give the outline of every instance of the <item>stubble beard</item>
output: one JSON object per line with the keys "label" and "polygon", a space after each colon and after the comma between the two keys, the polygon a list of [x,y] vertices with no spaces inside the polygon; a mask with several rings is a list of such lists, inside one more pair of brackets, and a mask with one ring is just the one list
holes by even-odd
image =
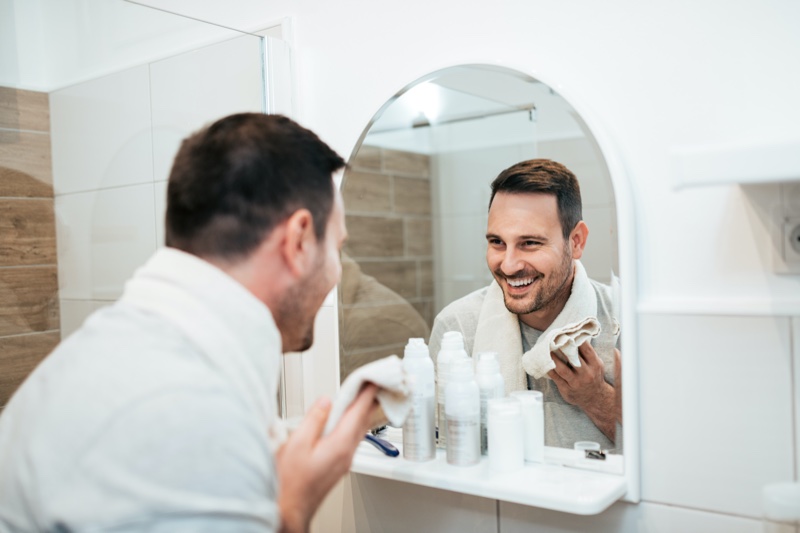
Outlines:
{"label": "stubble beard", "polygon": [[552,305],[566,294],[566,301],[571,291],[571,286],[566,286],[572,272],[572,257],[569,249],[566,245],[563,254],[563,259],[557,270],[546,277],[536,271],[524,271],[511,277],[507,277],[498,271],[493,272],[495,276],[505,279],[521,279],[529,277],[535,277],[534,283],[541,283],[541,287],[536,290],[531,301],[527,301],[528,295],[522,297],[527,299],[516,298],[506,292],[504,286],[504,304],[511,313],[522,315],[539,311]]}

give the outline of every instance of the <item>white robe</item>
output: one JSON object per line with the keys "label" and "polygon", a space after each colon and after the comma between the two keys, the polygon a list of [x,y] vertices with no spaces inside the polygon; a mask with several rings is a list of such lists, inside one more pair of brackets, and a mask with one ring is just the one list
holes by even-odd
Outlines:
{"label": "white robe", "polygon": [[281,338],[268,308],[242,286],[214,266],[191,255],[167,248],[159,250],[127,283],[121,300],[99,311],[43,361],[15,394],[0,418],[0,531],[52,531],[60,525],[68,530],[161,531],[178,532],[273,531],[278,529],[277,484],[269,433],[276,420],[277,387],[281,361]]}

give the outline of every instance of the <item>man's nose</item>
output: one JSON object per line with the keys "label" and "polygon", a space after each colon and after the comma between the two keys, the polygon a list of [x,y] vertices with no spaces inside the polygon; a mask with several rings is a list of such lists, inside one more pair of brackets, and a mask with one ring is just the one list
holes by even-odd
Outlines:
{"label": "man's nose", "polygon": [[525,268],[522,260],[518,253],[512,248],[510,248],[505,251],[502,263],[501,264],[501,270],[505,275],[510,276],[519,272]]}

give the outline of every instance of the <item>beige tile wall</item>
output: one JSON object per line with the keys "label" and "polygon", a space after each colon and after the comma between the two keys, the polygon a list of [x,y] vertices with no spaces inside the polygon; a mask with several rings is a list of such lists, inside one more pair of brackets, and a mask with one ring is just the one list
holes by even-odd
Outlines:
{"label": "beige tile wall", "polygon": [[344,251],[356,264],[346,264],[343,270],[341,312],[341,372],[343,378],[354,368],[377,358],[394,353],[400,355],[408,338],[414,336],[428,338],[433,316],[433,262],[431,206],[430,159],[427,155],[384,149],[372,146],[362,146],[345,173],[342,191],[344,196],[349,237]]}
{"label": "beige tile wall", "polygon": [[30,372],[60,341],[56,246],[51,158],[49,103],[47,94],[0,87],[0,411],[7,402],[12,393]]}

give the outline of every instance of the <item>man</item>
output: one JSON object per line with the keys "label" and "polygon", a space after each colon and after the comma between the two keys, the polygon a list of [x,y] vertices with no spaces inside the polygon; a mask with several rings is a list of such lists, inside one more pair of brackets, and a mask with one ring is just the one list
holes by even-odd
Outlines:
{"label": "man", "polygon": [[[516,164],[500,173],[492,184],[487,233],[487,263],[495,281],[488,287],[472,293],[448,305],[435,319],[430,343],[431,353],[436,357],[444,332],[454,330],[463,332],[466,350],[476,356],[479,351],[497,351],[506,384],[506,392],[525,388],[543,391],[545,404],[545,443],[550,446],[571,447],[578,440],[598,441],[604,449],[614,449],[621,417],[614,377],[617,358],[614,353],[619,330],[612,310],[610,288],[587,278],[579,260],[587,243],[588,227],[582,220],[580,191],[576,177],[563,165],[546,159],[535,159]],[[538,378],[529,374],[529,359],[537,341],[559,318],[579,286],[587,293],[591,309],[601,327],[601,332],[591,343],[585,342],[579,348],[580,366],[571,364],[546,348],[550,372]],[[501,329],[512,320],[510,329]]]}
{"label": "man", "polygon": [[315,135],[285,117],[241,113],[222,119],[185,140],[176,157],[168,184],[166,243],[129,281],[119,302],[91,316],[82,327],[48,356],[19,389],[0,418],[0,531],[94,531],[235,532],[305,531],[317,506],[348,468],[374,411],[374,386],[365,388],[332,433],[322,436],[331,402],[319,401],[284,444],[275,418],[281,352],[302,351],[312,345],[314,316],[340,276],[339,252],[346,235],[342,202],[331,177],[345,162]]}

